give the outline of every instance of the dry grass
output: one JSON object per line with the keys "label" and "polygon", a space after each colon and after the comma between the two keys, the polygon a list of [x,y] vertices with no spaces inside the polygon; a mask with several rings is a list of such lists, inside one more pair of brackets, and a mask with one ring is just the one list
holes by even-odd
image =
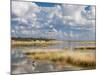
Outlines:
{"label": "dry grass", "polygon": [[74,55],[74,53],[68,57],[67,62],[68,62],[74,65],[85,67],[91,68],[95,68],[96,66],[96,59],[95,55],[86,54],[76,53]]}
{"label": "dry grass", "polygon": [[[65,48],[62,50],[63,49],[59,50],[58,49],[54,50],[56,49],[48,50],[49,49],[45,50],[40,49],[36,50],[28,50],[28,52],[25,52],[25,49],[24,52],[27,56],[29,59],[36,60],[41,60],[53,62],[54,64],[62,66],[69,66],[66,64],[70,64],[76,66],[82,67],[89,68],[91,69],[96,67],[96,60],[95,53],[87,53],[88,52],[86,51],[86,53],[82,53],[83,52],[79,50],[81,50],[85,51],[85,50],[95,50],[95,47],[79,47],[75,48],[75,51],[71,51],[67,49],[69,48]],[[13,39],[12,44],[13,48],[15,45],[15,47],[18,46],[38,46],[47,47],[49,45],[53,45],[59,43],[61,43],[61,41],[53,41],[55,40],[51,41],[42,41],[44,40],[40,41],[39,40],[35,41],[14,41]],[[87,43],[89,42],[81,42],[83,43]],[[95,42],[91,42],[89,43],[94,43]]]}
{"label": "dry grass", "polygon": [[12,40],[12,45],[13,47],[20,46],[40,46],[47,47],[48,45],[52,45],[62,42],[60,41],[42,41],[44,40],[40,41],[39,40],[33,41],[18,41]]}
{"label": "dry grass", "polygon": [[96,44],[96,41],[75,41],[82,44]]}
{"label": "dry grass", "polygon": [[84,67],[89,68],[95,68],[96,66],[96,60],[95,55],[91,54],[86,54],[88,53],[84,54],[79,51],[72,52],[70,51],[57,51],[53,52],[55,51],[51,52],[53,51],[49,52],[45,52],[41,51],[43,52],[39,51],[41,52],[26,53],[26,54],[30,59],[35,60],[45,60],[46,62],[46,60],[54,63],[58,65],[65,66],[68,64],[68,63],[73,65],[76,66]]}

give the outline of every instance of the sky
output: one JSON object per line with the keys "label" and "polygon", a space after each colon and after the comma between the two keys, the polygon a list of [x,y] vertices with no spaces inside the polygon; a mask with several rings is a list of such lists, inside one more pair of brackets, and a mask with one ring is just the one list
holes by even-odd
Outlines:
{"label": "sky", "polygon": [[46,38],[62,40],[95,40],[95,6],[85,5],[81,5],[63,4],[52,3],[34,2],[22,2],[12,1],[11,21],[11,33],[12,37],[24,37],[41,38],[39,37]]}

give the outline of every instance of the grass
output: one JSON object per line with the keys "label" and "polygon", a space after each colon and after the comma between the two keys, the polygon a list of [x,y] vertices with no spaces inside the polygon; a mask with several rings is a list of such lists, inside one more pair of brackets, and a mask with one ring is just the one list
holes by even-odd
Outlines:
{"label": "grass", "polygon": [[44,51],[41,52],[25,53],[28,57],[29,59],[36,60],[43,60],[52,62],[57,65],[64,66],[68,65],[66,64],[71,64],[72,65],[82,67],[89,68],[92,69],[90,68],[95,68],[96,66],[96,60],[95,55],[91,54],[84,54],[79,51],[72,52],[70,51],[59,51],[51,52],[53,51],[49,52],[42,52]]}
{"label": "grass", "polygon": [[76,55],[72,55],[67,58],[67,62],[68,62],[74,65],[79,66],[91,68],[95,68],[96,66],[96,61],[95,56],[91,55],[86,55],[78,54],[74,54]]}
{"label": "grass", "polygon": [[54,40],[50,41],[45,41],[43,40],[39,41],[41,40],[31,41],[18,41],[12,40],[12,45],[13,47],[24,46],[38,46],[47,47],[48,45],[52,45],[62,42],[60,41],[52,41]]}
{"label": "grass", "polygon": [[77,47],[73,49],[76,50],[96,50],[96,47],[94,46],[89,47],[91,46],[88,47],[84,46],[82,47]]}
{"label": "grass", "polygon": [[[79,47],[73,48],[76,50],[74,51],[70,51],[67,47],[63,49],[60,50],[56,49],[48,50],[50,49],[44,50],[40,49],[36,50],[28,50],[26,53],[24,49],[24,52],[27,56],[29,59],[43,61],[41,60],[45,61],[49,61],[59,66],[64,67],[69,65],[67,64],[71,64],[71,65],[80,67],[92,69],[96,68],[96,59],[95,54],[90,52],[88,53],[87,53],[88,51],[89,50],[95,50],[96,48],[95,46],[91,47],[88,47],[84,46],[86,47]],[[46,47],[50,45],[54,45],[62,42],[60,41],[52,40],[48,41],[42,40],[37,40],[33,41],[35,40],[27,41],[24,40],[20,41],[20,40],[18,41],[12,40],[12,45],[13,47],[24,46],[39,46]],[[81,42],[79,43],[84,43],[84,44],[86,43],[91,44],[91,43],[95,44],[95,42],[89,42],[83,41],[85,42]],[[84,50],[88,50],[86,51]],[[82,52],[83,50],[84,52]],[[86,53],[84,53],[85,51]]]}

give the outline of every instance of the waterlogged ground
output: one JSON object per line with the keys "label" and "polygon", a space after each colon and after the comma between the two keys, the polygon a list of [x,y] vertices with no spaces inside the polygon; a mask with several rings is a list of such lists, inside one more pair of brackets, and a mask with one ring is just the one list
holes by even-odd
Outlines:
{"label": "waterlogged ground", "polygon": [[[11,64],[12,74],[27,73],[43,72],[60,71],[78,70],[85,69],[94,69],[95,67],[95,62],[96,64],[95,57],[95,43],[91,42],[93,43],[81,42],[64,42],[64,41],[59,43],[53,44],[52,44],[44,46],[37,45],[25,46],[17,46],[12,47],[11,54],[12,66]],[[82,62],[78,62],[79,59]],[[78,58],[78,57],[82,57],[83,58]],[[67,62],[63,61],[66,60]],[[84,61],[85,63],[85,64],[83,63]],[[89,47],[94,47],[92,48]],[[62,56],[61,54],[62,51]],[[78,59],[75,58],[77,57]],[[42,51],[42,55],[41,53]],[[82,63],[82,67],[81,65]],[[66,58],[67,57],[69,58]]]}

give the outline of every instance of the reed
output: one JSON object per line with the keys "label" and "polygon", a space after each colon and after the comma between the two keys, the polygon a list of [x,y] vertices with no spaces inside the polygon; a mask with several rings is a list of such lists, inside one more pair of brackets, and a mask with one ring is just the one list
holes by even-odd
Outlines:
{"label": "reed", "polygon": [[79,51],[72,52],[70,51],[57,51],[59,52],[56,51],[54,52],[37,52],[33,53],[35,52],[29,54],[28,52],[28,54],[26,53],[27,56],[33,60],[43,60],[53,62],[54,64],[58,64],[59,62],[59,65],[64,65],[67,66],[65,65],[70,64],[76,66],[88,68],[95,68],[96,66],[96,60],[95,55],[91,54],[86,54],[88,53],[84,54]]}

